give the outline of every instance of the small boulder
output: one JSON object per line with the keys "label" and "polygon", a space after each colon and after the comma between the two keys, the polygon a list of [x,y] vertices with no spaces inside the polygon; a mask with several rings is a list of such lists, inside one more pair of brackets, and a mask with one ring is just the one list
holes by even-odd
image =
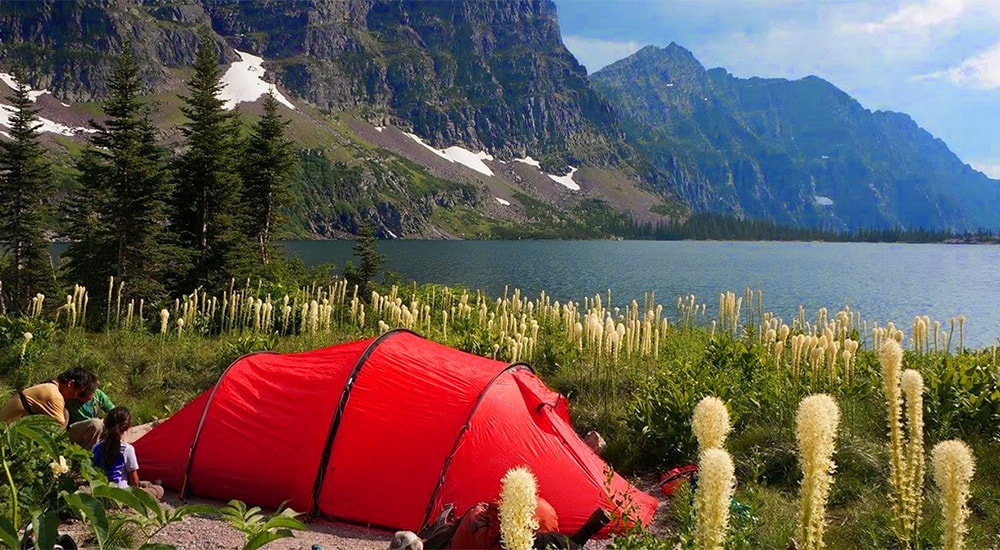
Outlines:
{"label": "small boulder", "polygon": [[600,434],[599,432],[592,430],[586,434],[583,440],[596,454],[601,455],[606,447],[606,442]]}

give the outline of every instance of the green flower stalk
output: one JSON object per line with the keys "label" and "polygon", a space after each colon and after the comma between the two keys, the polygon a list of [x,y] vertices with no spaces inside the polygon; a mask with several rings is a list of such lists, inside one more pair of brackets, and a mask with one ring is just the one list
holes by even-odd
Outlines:
{"label": "green flower stalk", "polygon": [[969,495],[969,486],[975,470],[975,462],[973,454],[968,445],[959,440],[951,440],[937,443],[932,451],[931,458],[935,482],[940,489],[943,502],[942,508],[944,529],[942,544],[943,550],[961,550],[964,546],[964,535],[967,528],[965,523],[969,513],[967,502]]}
{"label": "green flower stalk", "polygon": [[692,417],[692,429],[699,445],[700,454],[712,448],[722,448],[730,429],[728,413],[724,403],[716,397],[708,396],[701,400],[694,409]]}
{"label": "green flower stalk", "polygon": [[539,525],[535,516],[536,512],[537,486],[535,477],[527,467],[522,466],[513,468],[507,472],[501,481],[502,485],[499,509],[501,540],[503,548],[507,550],[529,550],[533,547],[536,531]]}
{"label": "green flower stalk", "polygon": [[695,498],[696,528],[696,547],[700,550],[721,550],[725,540],[729,517],[730,506],[735,484],[734,464],[728,452],[720,448],[710,448],[701,452],[700,459],[698,481]]}
{"label": "green flower stalk", "polygon": [[810,549],[824,548],[825,508],[836,465],[833,459],[835,448],[836,433],[840,417],[840,411],[834,399],[826,394],[817,394],[804,398],[798,408],[796,434],[798,443],[800,464],[803,471],[798,519],[798,534],[799,548]]}
{"label": "green flower stalk", "polygon": [[924,480],[923,407],[923,379],[919,372],[908,368],[902,373],[900,384],[906,401],[907,431],[908,438],[905,457],[905,482],[902,505],[904,530],[914,536],[918,529],[922,513],[922,492]]}

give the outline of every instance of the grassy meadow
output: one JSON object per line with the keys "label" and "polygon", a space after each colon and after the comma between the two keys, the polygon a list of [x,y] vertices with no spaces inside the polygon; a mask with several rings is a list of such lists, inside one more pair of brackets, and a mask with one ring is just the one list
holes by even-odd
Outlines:
{"label": "grassy meadow", "polygon": [[[698,447],[690,425],[694,408],[704,396],[716,396],[726,404],[733,429],[725,443],[735,465],[737,483],[725,548],[785,548],[795,535],[801,474],[796,443],[796,410],[801,399],[818,392],[832,395],[841,411],[834,458],[836,469],[827,504],[826,546],[832,548],[941,548],[943,528],[940,493],[931,474],[930,449],[936,442],[958,438],[970,445],[977,461],[969,499],[968,548],[1000,548],[1000,380],[995,347],[973,350],[963,348],[964,318],[943,321],[915,317],[911,326],[898,327],[862,318],[854,311],[801,310],[795,319],[780,319],[768,312],[763,295],[751,290],[714,297],[647,297],[642,301],[618,302],[611,290],[561,304],[544,295],[528,297],[513,289],[498,297],[473,290],[416,284],[381,287],[362,299],[341,279],[330,284],[291,289],[236,283],[219,297],[196,291],[164,307],[120,300],[120,282],[101,290],[100,307],[82,287],[63,300],[40,299],[26,316],[0,316],[0,377],[4,393],[53,376],[68,367],[86,367],[100,375],[102,388],[119,404],[130,406],[138,422],[167,417],[213,383],[233,360],[254,350],[300,351],[371,336],[396,327],[407,328],[437,342],[504,361],[527,361],[548,384],[569,397],[576,431],[598,430],[608,442],[604,457],[619,473],[651,479],[675,466],[698,461]],[[927,473],[920,490],[922,512],[915,537],[902,543],[894,530],[886,392],[877,348],[889,337],[903,341],[903,368],[917,370],[923,377],[923,439]],[[682,487],[659,514],[652,533],[633,533],[616,541],[617,548],[694,548],[693,500],[690,488]]]}

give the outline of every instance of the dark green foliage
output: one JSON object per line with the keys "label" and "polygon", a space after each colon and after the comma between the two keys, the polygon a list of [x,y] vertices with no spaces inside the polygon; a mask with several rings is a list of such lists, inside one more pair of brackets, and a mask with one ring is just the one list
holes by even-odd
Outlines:
{"label": "dark green foliage", "polygon": [[16,89],[7,99],[15,109],[10,118],[10,140],[0,141],[0,245],[10,260],[0,263],[0,312],[7,310],[15,312],[25,311],[35,294],[44,292],[52,287],[52,270],[44,234],[53,187],[49,166],[44,157],[44,152],[38,141],[38,112],[28,94],[28,89],[23,72],[15,70]]}
{"label": "dark green foliage", "polygon": [[106,288],[110,276],[125,284],[122,294],[124,299],[139,298],[152,302],[165,298],[171,275],[183,258],[167,231],[167,209],[172,183],[166,168],[163,151],[157,146],[155,130],[149,119],[150,108],[141,101],[142,80],[129,44],[125,46],[109,82],[111,96],[104,106],[107,122],[91,122],[96,132],[91,139],[91,146],[78,163],[79,187],[69,205],[70,236],[76,241],[66,250],[68,282],[87,286],[99,300],[105,294],[94,290]]}
{"label": "dark green foliage", "polygon": [[265,98],[263,115],[256,123],[244,146],[244,159],[240,166],[243,183],[242,191],[244,208],[247,214],[247,235],[257,241],[260,264],[267,265],[273,255],[271,240],[282,219],[278,212],[290,201],[290,176],[295,159],[291,141],[285,138],[284,132],[288,122],[283,120],[277,112],[279,104],[272,91]]}
{"label": "dark green foliage", "polygon": [[0,518],[8,518],[17,529],[23,529],[32,519],[32,511],[43,509],[55,510],[59,508],[60,491],[76,489],[76,481],[72,475],[54,476],[50,464],[61,455],[71,470],[79,471],[82,467],[90,468],[89,452],[69,442],[64,429],[49,417],[40,415],[23,418],[10,425],[0,423],[0,458],[9,472],[17,492],[17,508],[14,507],[8,480],[4,475],[0,497]]}
{"label": "dark green foliage", "polygon": [[238,156],[238,120],[224,109],[224,101],[217,97],[222,85],[218,59],[211,36],[206,28],[202,33],[194,65],[195,74],[187,81],[189,95],[181,97],[185,104],[181,109],[189,121],[181,127],[187,149],[177,161],[173,225],[182,246],[192,254],[191,268],[181,276],[178,288],[189,289],[201,285],[214,290],[227,288],[231,278],[242,280],[253,274],[253,254],[251,245],[242,230],[246,227],[246,217],[239,205],[242,185],[236,164]]}
{"label": "dark green foliage", "polygon": [[386,258],[378,251],[377,242],[374,226],[370,224],[360,226],[358,238],[353,248],[353,253],[360,260],[360,265],[356,267],[351,264],[346,265],[344,269],[344,276],[350,286],[356,285],[358,296],[367,301],[376,277],[381,271]]}

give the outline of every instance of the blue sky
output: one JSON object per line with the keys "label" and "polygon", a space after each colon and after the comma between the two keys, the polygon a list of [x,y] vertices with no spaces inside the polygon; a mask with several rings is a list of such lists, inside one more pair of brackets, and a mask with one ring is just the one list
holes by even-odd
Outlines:
{"label": "blue sky", "polygon": [[737,76],[800,78],[813,74],[826,79],[858,99],[866,108],[906,112],[931,133],[944,140],[961,159],[1000,179],[1000,0],[556,0],[563,41],[590,73],[649,44],[663,47],[673,41],[692,51],[705,67],[724,67]]}

